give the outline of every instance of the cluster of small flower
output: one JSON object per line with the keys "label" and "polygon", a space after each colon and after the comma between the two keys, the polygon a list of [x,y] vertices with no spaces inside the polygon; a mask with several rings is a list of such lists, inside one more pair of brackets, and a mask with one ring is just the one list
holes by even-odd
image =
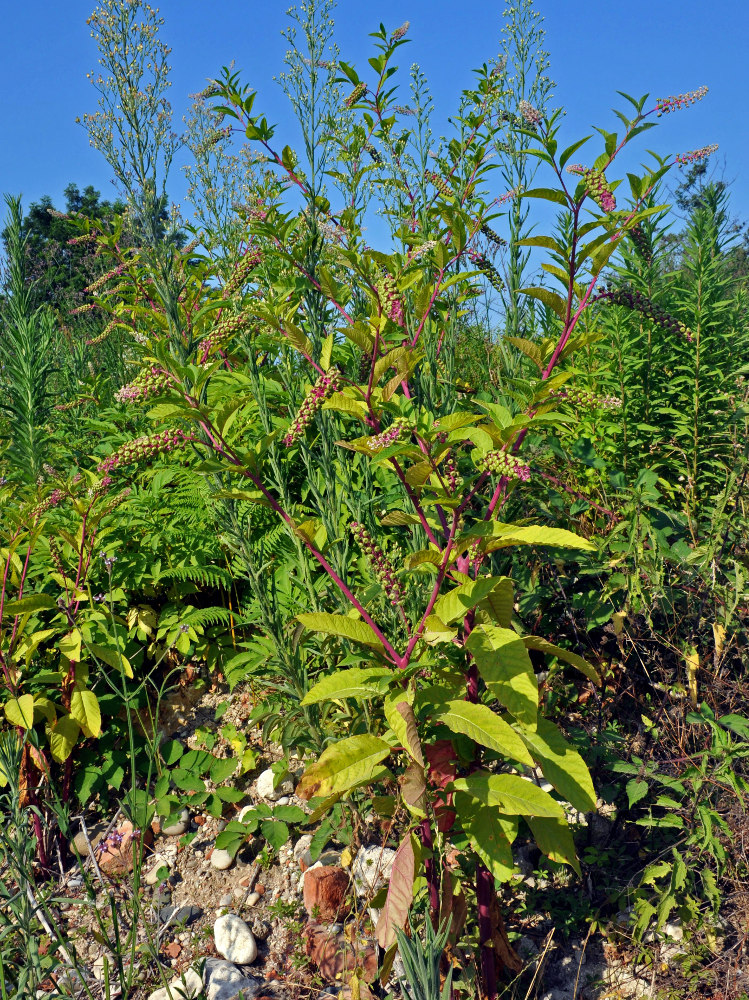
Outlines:
{"label": "cluster of small flower", "polygon": [[432,171],[427,171],[425,177],[445,198],[454,195],[446,180],[436,173]]}
{"label": "cluster of small flower", "polygon": [[103,274],[85,288],[85,291],[92,294],[100,289],[109,281],[122,275],[125,268],[125,264],[122,264],[117,267]]}
{"label": "cluster of small flower", "polygon": [[676,161],[680,167],[682,167],[705,159],[714,153],[719,148],[717,142],[696,150],[688,152],[684,154],[677,154]]}
{"label": "cluster of small flower", "polygon": [[284,445],[290,446],[302,436],[315,415],[322,406],[325,399],[338,389],[340,384],[340,377],[337,371],[332,370],[319,376],[310,392],[306,397],[283,439]]}
{"label": "cluster of small flower", "polygon": [[101,512],[102,516],[110,514],[126,500],[132,491],[131,487],[127,487],[122,491],[112,500],[107,504]]}
{"label": "cluster of small flower", "polygon": [[157,366],[152,366],[140,373],[135,380],[119,389],[114,398],[121,403],[136,401],[143,401],[149,398],[162,393],[168,388],[170,377],[167,372]]}
{"label": "cluster of small flower", "polygon": [[426,253],[430,251],[437,246],[438,241],[434,240],[430,240],[416,246],[409,252],[409,260],[414,260],[418,259]]}
{"label": "cluster of small flower", "polygon": [[567,166],[568,173],[581,175],[588,194],[604,212],[610,212],[616,210],[616,201],[611,188],[602,171],[595,168],[587,168],[579,164]]}
{"label": "cluster of small flower", "polygon": [[394,569],[381,549],[372,538],[366,528],[358,522],[352,522],[349,526],[351,532],[369,561],[375,576],[393,605],[401,605],[403,600],[403,593]]}
{"label": "cluster of small flower", "polygon": [[443,478],[447,491],[451,494],[455,493],[461,481],[457,465],[452,455],[448,455],[444,462],[443,473]]}
{"label": "cluster of small flower", "polygon": [[696,90],[687,93],[665,98],[659,98],[656,103],[656,109],[658,117],[662,115],[688,106],[700,100],[708,93],[708,86],[702,86]]}
{"label": "cluster of small flower", "polygon": [[542,113],[526,100],[521,100],[518,106],[519,112],[525,123],[535,128],[543,119]]}
{"label": "cluster of small flower", "polygon": [[366,446],[373,452],[378,452],[389,445],[404,437],[409,429],[408,421],[402,417],[397,417],[388,428],[377,435],[370,438]]}
{"label": "cluster of small flower", "polygon": [[623,288],[619,289],[602,291],[595,297],[594,301],[602,300],[623,306],[639,313],[652,321],[662,328],[683,336],[690,342],[693,340],[693,334],[687,326],[675,317],[670,314],[639,291],[634,289]]}
{"label": "cluster of small flower", "polygon": [[70,315],[80,315],[85,313],[90,312],[97,308],[97,303],[85,303],[81,305],[74,308],[70,311]]}
{"label": "cluster of small flower", "polygon": [[62,491],[56,488],[49,496],[33,507],[29,513],[31,518],[35,521],[51,508],[58,506],[63,497]]}
{"label": "cluster of small flower", "polygon": [[119,326],[126,329],[130,329],[127,324],[114,317],[96,337],[86,340],[87,347],[97,345],[102,342]]}
{"label": "cluster of small flower", "polygon": [[363,82],[358,83],[352,92],[344,101],[344,106],[348,109],[355,105],[364,95],[367,91],[367,85]]}
{"label": "cluster of small flower", "polygon": [[389,318],[398,325],[402,327],[405,325],[405,318],[402,303],[398,295],[395,278],[388,272],[382,272],[377,285],[377,290],[382,311]]}
{"label": "cluster of small flower", "polygon": [[525,481],[530,480],[530,469],[528,465],[505,450],[495,450],[486,454],[481,461],[482,468],[489,473],[510,479],[515,478]]}
{"label": "cluster of small flower", "polygon": [[406,35],[408,31],[411,23],[407,20],[397,29],[393,33],[391,37],[391,42],[397,42]]}
{"label": "cluster of small flower", "polygon": [[579,408],[586,409],[600,409],[611,410],[618,409],[622,406],[621,399],[611,395],[599,396],[589,390],[568,388],[563,388],[550,391],[550,396],[556,397]]}
{"label": "cluster of small flower", "polygon": [[496,267],[483,255],[472,249],[467,249],[467,256],[485,276],[495,290],[501,293],[504,289],[504,283]]}
{"label": "cluster of small flower", "polygon": [[199,363],[204,364],[212,351],[226,343],[234,334],[250,325],[254,317],[249,313],[239,313],[223,318],[216,324],[208,335],[199,342],[198,349]]}
{"label": "cluster of small flower", "polygon": [[260,250],[256,248],[252,248],[246,252],[242,258],[234,268],[223,290],[224,297],[228,298],[241,289],[246,283],[252,271],[258,266],[262,259],[262,255]]}
{"label": "cluster of small flower", "polygon": [[125,465],[134,464],[143,459],[152,457],[160,453],[170,451],[179,446],[183,445],[189,438],[179,429],[167,429],[151,436],[145,436],[129,441],[97,466],[97,472],[107,472]]}

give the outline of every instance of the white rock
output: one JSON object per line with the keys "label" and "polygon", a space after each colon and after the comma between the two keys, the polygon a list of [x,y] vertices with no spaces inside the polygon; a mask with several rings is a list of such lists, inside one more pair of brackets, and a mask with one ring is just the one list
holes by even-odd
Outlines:
{"label": "white rock", "polygon": [[392,872],[395,850],[378,846],[368,847],[361,846],[352,864],[352,872],[358,895],[364,896],[377,891],[388,883]]}
{"label": "white rock", "polygon": [[293,857],[298,864],[305,853],[310,849],[313,837],[311,833],[302,835],[294,846],[293,851]]}
{"label": "white rock", "polygon": [[222,849],[218,849],[214,848],[210,859],[210,863],[213,868],[221,871],[229,868],[233,862],[233,858],[229,851]]}
{"label": "white rock", "polygon": [[252,907],[257,904],[261,897],[258,892],[252,892],[249,896],[246,902],[246,907]]}
{"label": "white rock", "polygon": [[245,977],[235,965],[229,962],[215,959],[206,959],[204,973],[204,982],[206,989],[207,1000],[234,1000],[242,990],[246,991],[246,996],[250,996],[252,990],[256,990],[261,982],[254,978]]}
{"label": "white rock", "polygon": [[152,859],[152,864],[145,877],[145,881],[147,885],[155,885],[159,880],[156,873],[162,868],[165,868],[169,869],[169,864],[165,858],[160,855],[155,855]]}
{"label": "white rock", "polygon": [[171,981],[169,985],[171,996],[166,987],[161,988],[150,994],[148,1000],[192,1000],[201,994],[203,987],[202,977],[193,969],[189,969],[184,973]]}
{"label": "white rock", "polygon": [[216,949],[222,957],[229,961],[240,965],[251,964],[257,956],[257,945],[250,929],[244,921],[234,914],[226,914],[217,918],[214,924],[214,937]]}
{"label": "white rock", "polygon": [[259,775],[256,784],[256,788],[257,796],[267,802],[276,802],[282,797],[293,794],[295,786],[293,780],[290,776],[284,779],[278,786],[274,788],[275,775],[273,773],[272,768],[268,768]]}
{"label": "white rock", "polygon": [[178,821],[174,824],[162,829],[163,834],[172,837],[182,836],[188,829],[190,821],[190,814],[188,809],[184,808],[180,814]]}
{"label": "white rock", "polygon": [[281,795],[277,800],[277,804],[283,806],[290,804],[290,795]]}

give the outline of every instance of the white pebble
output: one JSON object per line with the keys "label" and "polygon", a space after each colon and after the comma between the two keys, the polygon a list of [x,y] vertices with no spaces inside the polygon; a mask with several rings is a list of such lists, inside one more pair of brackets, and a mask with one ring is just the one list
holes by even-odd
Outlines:
{"label": "white pebble", "polygon": [[257,945],[250,929],[246,923],[234,914],[227,914],[217,918],[214,924],[214,937],[216,949],[221,956],[229,961],[240,965],[251,964],[257,956]]}
{"label": "white pebble", "polygon": [[214,849],[211,855],[210,863],[212,867],[218,870],[226,870],[233,864],[233,856],[227,851],[223,849]]}
{"label": "white pebble", "polygon": [[258,892],[253,891],[249,896],[247,900],[245,905],[248,907],[252,907],[257,904],[261,897]]}
{"label": "white pebble", "polygon": [[200,995],[204,985],[201,977],[194,969],[189,969],[184,973],[171,981],[169,985],[170,994],[165,986],[150,994],[148,1000],[171,1000],[192,1000]]}
{"label": "white pebble", "polygon": [[190,815],[189,811],[186,807],[180,814],[178,821],[174,824],[164,828],[162,831],[164,835],[174,837],[183,835],[188,829],[190,821]]}

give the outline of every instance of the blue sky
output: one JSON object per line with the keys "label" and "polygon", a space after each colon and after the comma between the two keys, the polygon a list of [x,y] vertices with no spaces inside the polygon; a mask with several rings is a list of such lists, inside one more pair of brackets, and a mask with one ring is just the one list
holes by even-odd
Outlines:
{"label": "blue sky", "polygon": [[[712,167],[732,183],[732,208],[736,217],[749,220],[746,42],[749,32],[749,3],[743,0],[634,0],[616,4],[599,0],[536,0],[536,8],[544,18],[551,76],[557,83],[554,103],[567,109],[563,138],[572,142],[597,125],[614,129],[611,106],[622,106],[617,89],[638,96],[648,91],[654,98],[709,85],[710,93],[700,105],[664,118],[639,144],[665,154],[694,149],[717,141],[720,146]],[[25,0],[7,5],[3,15],[2,102],[0,106],[0,192],[23,193],[25,205],[48,192],[59,205],[66,183],[93,184],[107,197],[112,197],[111,172],[74,118],[95,108],[95,94],[85,74],[96,66],[97,53],[85,22],[95,0]],[[282,69],[287,4],[273,0],[161,0],[160,11],[166,20],[163,37],[172,48],[173,81],[171,96],[178,124],[188,104],[188,94],[197,90],[224,65],[234,60],[244,79],[259,91],[256,107],[281,126],[279,135],[292,129],[289,104],[273,79]],[[460,91],[472,81],[471,69],[498,54],[503,4],[484,0],[383,0],[370,4],[355,0],[340,0],[336,12],[336,39],[344,59],[361,69],[372,52],[369,34],[382,21],[390,31],[409,19],[411,44],[399,50],[403,69],[417,61],[428,76],[439,112],[445,117],[454,111]],[[185,182],[176,169],[170,187],[174,201],[182,201]]]}

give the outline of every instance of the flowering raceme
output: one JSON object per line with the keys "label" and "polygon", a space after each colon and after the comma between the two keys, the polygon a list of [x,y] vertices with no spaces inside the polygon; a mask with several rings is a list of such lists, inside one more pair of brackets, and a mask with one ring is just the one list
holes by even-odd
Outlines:
{"label": "flowering raceme", "polygon": [[362,550],[370,563],[376,579],[381,585],[392,604],[396,606],[401,605],[403,600],[403,593],[394,569],[380,547],[375,542],[365,527],[357,522],[352,522],[349,526],[350,531],[359,544]]}
{"label": "flowering raceme", "polygon": [[143,459],[153,457],[161,453],[170,451],[186,443],[190,439],[180,429],[168,429],[151,436],[144,436],[127,442],[106,459],[99,464],[96,471],[107,472],[125,465],[134,464]]}
{"label": "flowering raceme", "polygon": [[665,98],[659,98],[656,104],[657,116],[687,107],[700,100],[708,93],[708,86],[702,86],[696,90],[682,94]]}
{"label": "flowering raceme", "polygon": [[508,479],[516,478],[527,482],[530,478],[530,467],[515,456],[503,450],[495,450],[487,453],[483,458],[480,463],[484,470],[494,475],[501,476]]}
{"label": "flowering raceme", "polygon": [[395,419],[390,426],[379,434],[370,438],[366,446],[373,452],[378,452],[391,444],[404,437],[409,428],[408,421],[404,418],[400,417]]}
{"label": "flowering raceme", "polygon": [[114,398],[121,403],[135,401],[143,401],[153,396],[163,393],[169,385],[170,377],[167,372],[157,366],[152,366],[139,374],[135,380],[119,389]]}
{"label": "flowering raceme", "polygon": [[602,171],[594,168],[586,168],[578,163],[567,167],[568,173],[581,175],[588,194],[604,212],[610,212],[616,210],[616,201],[611,188]]}
{"label": "flowering raceme", "polygon": [[332,371],[323,374],[317,379],[312,389],[303,402],[297,414],[283,439],[283,443],[288,447],[301,437],[322,405],[326,398],[338,389],[340,381],[338,372]]}
{"label": "flowering raceme", "polygon": [[718,148],[718,144],[716,143],[682,154],[677,154],[676,161],[680,167],[694,163],[705,159],[714,153]]}

